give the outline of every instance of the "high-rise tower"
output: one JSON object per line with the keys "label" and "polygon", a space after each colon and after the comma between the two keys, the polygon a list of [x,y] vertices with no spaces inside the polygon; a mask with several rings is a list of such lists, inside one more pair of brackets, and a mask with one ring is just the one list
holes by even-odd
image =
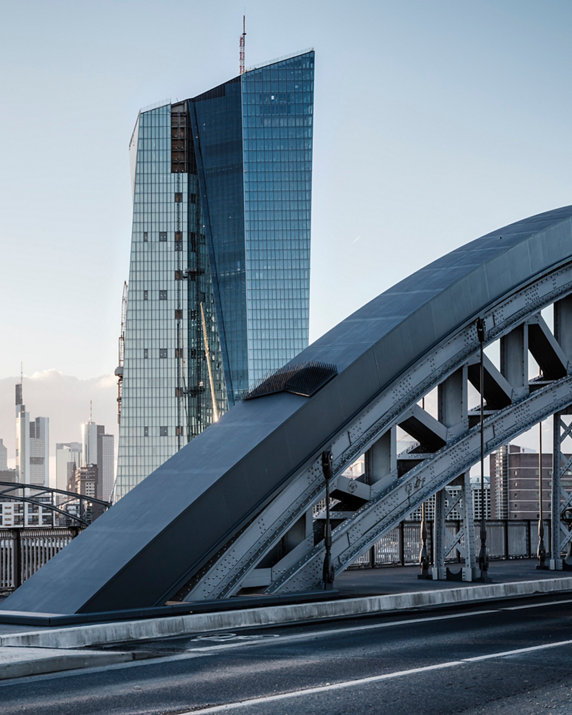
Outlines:
{"label": "high-rise tower", "polygon": [[250,70],[198,97],[140,112],[131,141],[134,207],[129,284],[124,330],[118,472],[115,496],[122,496],[237,401],[270,372],[278,369],[308,344],[314,53],[310,51]]}
{"label": "high-rise tower", "polygon": [[32,421],[23,401],[23,383],[18,383],[15,387],[16,437],[16,469],[18,481],[22,483],[49,486],[49,419],[45,417],[39,417]]}

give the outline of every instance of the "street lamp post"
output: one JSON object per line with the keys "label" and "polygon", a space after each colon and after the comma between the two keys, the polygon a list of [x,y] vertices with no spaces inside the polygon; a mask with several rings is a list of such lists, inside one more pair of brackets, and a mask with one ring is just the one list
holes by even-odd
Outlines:
{"label": "street lamp post", "polygon": [[331,590],[333,587],[335,574],[331,558],[331,547],[332,543],[331,532],[330,509],[330,481],[333,474],[333,460],[331,450],[327,450],[322,453],[322,469],[325,481],[326,520],[325,533],[325,553],[323,567],[323,586],[324,590]]}
{"label": "street lamp post", "polygon": [[421,571],[418,575],[418,579],[430,579],[431,577],[429,570],[429,559],[427,545],[427,534],[426,511],[426,502],[424,501],[421,508],[421,523],[420,527],[421,545],[419,560]]}
{"label": "street lamp post", "polygon": [[480,490],[481,500],[480,550],[478,559],[478,563],[480,571],[479,581],[486,582],[490,580],[488,576],[488,568],[489,562],[486,545],[486,540],[487,536],[486,529],[485,500],[484,475],[484,362],[484,352],[485,328],[483,318],[478,318],[476,322],[477,335],[479,340],[480,350],[479,386],[480,398],[480,459],[481,479]]}
{"label": "street lamp post", "polygon": [[[421,572],[418,576],[418,579],[431,579],[431,576],[429,572],[429,563],[430,563],[427,546],[427,531],[426,508],[426,502],[423,500],[421,508],[421,514],[420,535],[421,545],[419,557],[419,563],[421,568]],[[422,397],[421,404],[422,409],[425,409],[425,397]]]}
{"label": "street lamp post", "polygon": [[548,568],[545,562],[546,556],[546,551],[544,541],[543,507],[543,477],[542,432],[542,421],[539,424],[539,476],[538,483],[539,505],[538,536],[538,541],[537,556],[538,560],[537,569],[546,569]]}

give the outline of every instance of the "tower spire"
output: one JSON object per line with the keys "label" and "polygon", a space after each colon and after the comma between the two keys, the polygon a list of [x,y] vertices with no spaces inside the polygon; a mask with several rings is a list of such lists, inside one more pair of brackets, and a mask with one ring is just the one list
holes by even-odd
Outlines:
{"label": "tower spire", "polygon": [[240,73],[241,75],[245,73],[245,39],[246,35],[245,26],[245,15],[243,15],[243,31],[241,37],[240,36],[239,49]]}

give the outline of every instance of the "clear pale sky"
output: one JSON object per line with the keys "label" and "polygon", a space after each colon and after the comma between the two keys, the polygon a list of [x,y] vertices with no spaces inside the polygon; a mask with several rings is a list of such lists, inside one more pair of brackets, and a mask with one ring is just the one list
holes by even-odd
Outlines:
{"label": "clear pale sky", "polygon": [[[529,215],[572,202],[572,95],[570,91],[572,4],[569,0],[389,0],[248,2],[179,0],[0,0],[0,66],[3,110],[0,116],[0,235],[2,250],[0,290],[1,322],[0,380],[17,376],[22,361],[26,376],[62,374],[88,382],[111,374],[116,366],[122,284],[128,277],[131,213],[128,144],[138,110],[157,101],[193,96],[238,74],[238,46],[243,10],[247,16],[247,67],[310,47],[316,49],[311,340],[382,291],[434,258],[488,231]],[[0,404],[0,414],[12,423],[12,402]],[[109,415],[115,409],[113,389],[109,388]]]}

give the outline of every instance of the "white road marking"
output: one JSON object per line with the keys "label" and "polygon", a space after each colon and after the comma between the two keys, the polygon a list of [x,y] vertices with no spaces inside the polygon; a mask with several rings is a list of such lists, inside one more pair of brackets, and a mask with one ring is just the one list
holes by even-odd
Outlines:
{"label": "white road marking", "polygon": [[536,608],[548,605],[560,605],[570,603],[572,603],[572,599],[568,599],[564,600],[560,600],[534,604],[509,607],[504,608],[499,610],[505,610],[509,611],[514,610],[520,610]]}
{"label": "white road marking", "polygon": [[211,713],[224,712],[261,705],[302,697],[367,685],[373,683],[438,670],[456,667],[469,663],[479,662],[493,659],[513,656],[572,644],[572,639],[559,642],[500,652],[469,658],[442,663],[353,680],[339,682],[268,696],[251,699],[188,711],[179,715],[200,715],[204,713]]}
{"label": "white road marking", "polygon": [[[305,632],[297,634],[287,635],[273,634],[274,637],[280,637],[276,643],[284,644],[299,641],[306,641],[329,637],[329,636],[375,630],[404,625],[410,625],[428,622],[456,619],[471,616],[495,613],[500,609],[492,609],[468,613],[454,614],[402,620],[356,626],[341,627],[324,630]],[[248,641],[235,641],[236,634],[231,634],[233,640],[206,647],[190,647],[185,649],[185,653],[203,653],[228,650],[244,646],[268,645],[267,638]],[[199,636],[192,641],[206,640],[211,636]],[[216,640],[223,640],[221,637]]]}

